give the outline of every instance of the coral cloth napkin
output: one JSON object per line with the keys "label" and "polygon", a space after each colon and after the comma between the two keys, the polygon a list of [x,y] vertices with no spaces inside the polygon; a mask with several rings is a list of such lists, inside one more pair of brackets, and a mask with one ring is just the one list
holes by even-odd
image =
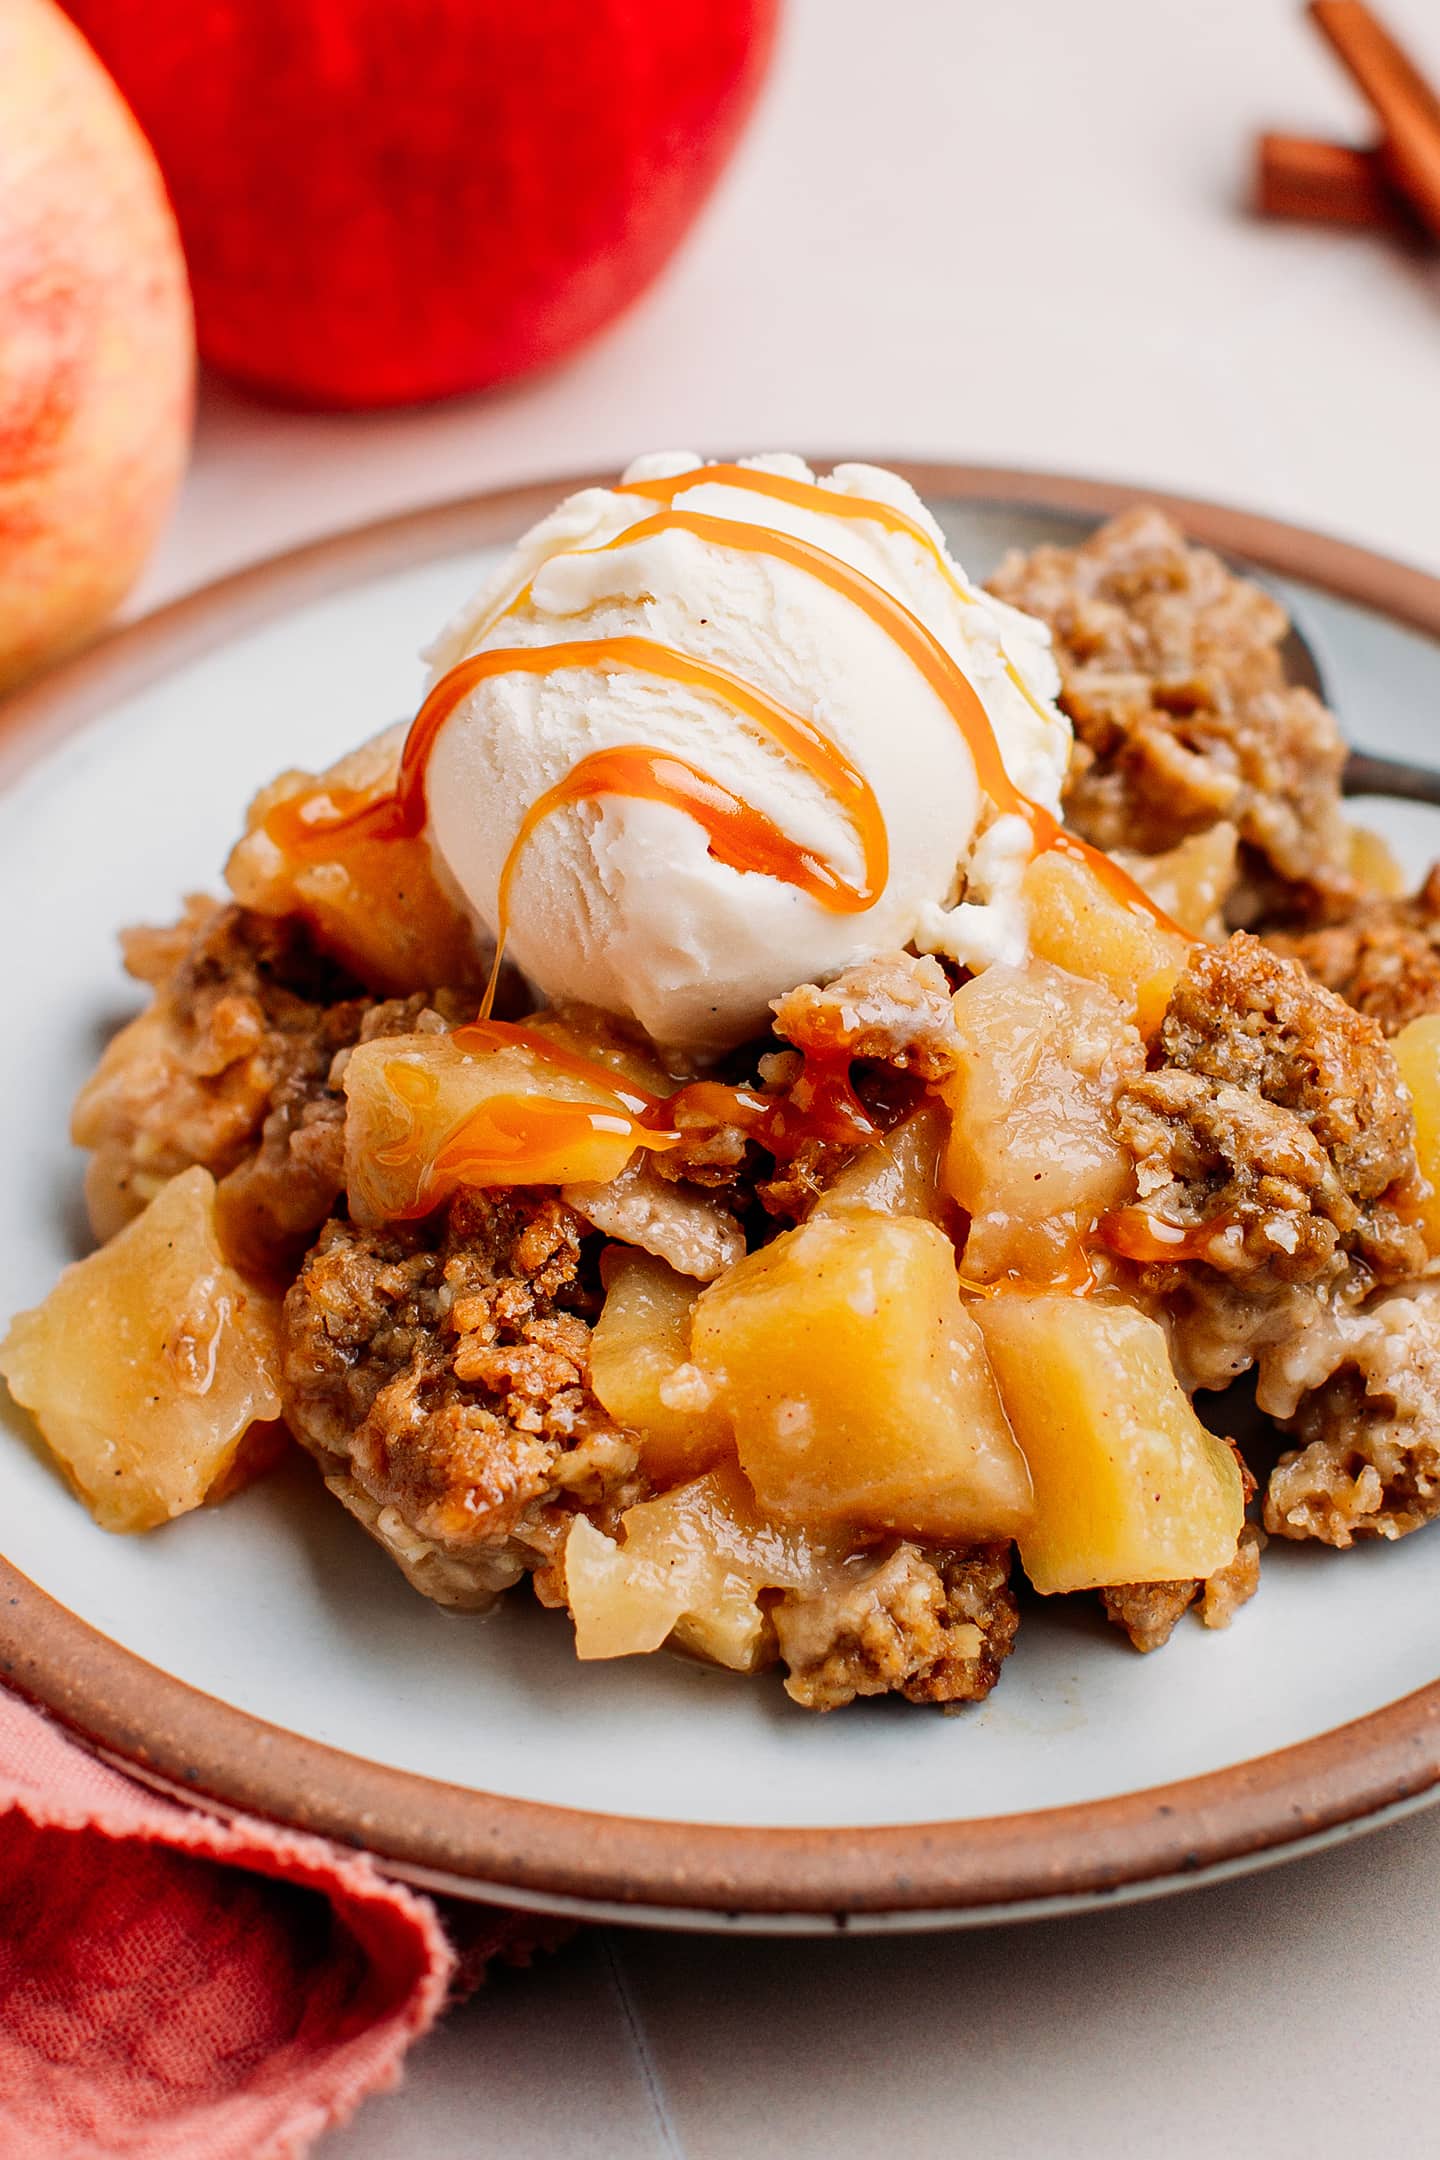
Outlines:
{"label": "coral cloth napkin", "polygon": [[465,1938],[458,1960],[432,1903],[383,1878],[367,1858],[255,1820],[217,1821],[158,1796],[93,1760],[41,1715],[0,1690],[0,2157],[11,2160],[269,2160],[301,2154],[369,2094],[395,2084],[406,2048],[431,2025],[457,1978],[470,1985],[493,1956],[518,1957],[557,1932],[530,1917],[476,1909],[461,1917]]}

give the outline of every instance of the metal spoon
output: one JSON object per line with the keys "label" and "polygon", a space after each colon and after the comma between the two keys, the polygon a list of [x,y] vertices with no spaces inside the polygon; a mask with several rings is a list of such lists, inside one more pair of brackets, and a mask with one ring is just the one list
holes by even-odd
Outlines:
{"label": "metal spoon", "polygon": [[1386,796],[1440,806],[1440,772],[1357,750],[1351,750],[1342,773],[1342,792],[1348,796]]}
{"label": "metal spoon", "polygon": [[[1355,748],[1349,752],[1342,774],[1342,792],[1347,796],[1386,796],[1440,806],[1440,772]],[[1288,680],[1311,690],[1322,702],[1329,703],[1323,677],[1315,652],[1301,630],[1293,622],[1280,648]]]}

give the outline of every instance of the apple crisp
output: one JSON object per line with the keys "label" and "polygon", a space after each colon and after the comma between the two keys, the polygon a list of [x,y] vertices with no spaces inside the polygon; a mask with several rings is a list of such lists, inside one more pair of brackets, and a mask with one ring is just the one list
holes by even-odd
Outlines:
{"label": "apple crisp", "polygon": [[[699,1068],[598,1007],[537,1001],[510,970],[498,1019],[484,990],[492,961],[414,831],[380,814],[403,778],[398,730],[324,776],[287,775],[259,797],[230,865],[230,899],[192,898],[175,926],[127,933],[124,956],[151,1002],[109,1045],[73,1112],[99,1249],[0,1347],[0,1367],[101,1519],[139,1527],[229,1492],[288,1428],[340,1502],[429,1599],[478,1612],[528,1579],[543,1605],[569,1611],[582,1658],[670,1649],[747,1675],[778,1667],[793,1702],[822,1712],[878,1695],[957,1707],[989,1694],[1037,1597],[1086,1596],[1140,1652],[1162,1647],[1186,1612],[1218,1629],[1256,1593],[1266,1538],[1337,1546],[1405,1535],[1440,1514],[1440,871],[1407,898],[1345,823],[1336,721],[1284,672],[1284,611],[1152,510],[1133,510],[1081,544],[1006,559],[992,590],[1049,627],[1074,740],[1062,834],[1023,868],[1028,948],[972,970],[939,953],[884,949],[782,993],[757,1038]],[[138,1284],[179,1248],[196,1276],[189,1353]],[[1249,1374],[1274,1443],[1250,1467],[1223,1432],[1222,1392]],[[130,1365],[75,1370],[74,1312],[124,1314]],[[356,796],[379,809],[329,844],[306,805]],[[117,1421],[133,1505],[96,1482]],[[195,1378],[199,1337],[219,1345],[218,1384]]]}

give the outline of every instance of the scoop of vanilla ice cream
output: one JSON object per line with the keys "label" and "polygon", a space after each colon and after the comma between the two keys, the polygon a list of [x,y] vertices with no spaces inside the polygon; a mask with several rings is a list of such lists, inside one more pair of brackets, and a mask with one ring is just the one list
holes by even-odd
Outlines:
{"label": "scoop of vanilla ice cream", "polygon": [[[657,513],[655,501],[596,487],[572,496],[535,527],[430,650],[435,680],[463,657],[492,648],[639,636],[724,668],[821,728],[869,781],[889,831],[889,882],[864,913],[841,913],[772,875],[734,869],[711,854],[705,829],[678,807],[615,795],[563,806],[540,822],[519,858],[511,895],[507,952],[547,999],[587,1001],[634,1020],[662,1047],[703,1063],[765,1028],[772,998],[869,955],[906,946],[943,953],[973,969],[1024,955],[1025,925],[1018,884],[1032,841],[1023,819],[990,815],[961,726],[910,655],[851,598],[805,568],[673,529],[606,546]],[[635,744],[678,754],[770,817],[784,832],[858,880],[862,852],[849,820],[824,787],[748,718],[707,690],[603,663],[544,674],[504,672],[480,682],[444,722],[429,758],[427,795],[432,843],[480,920],[494,931],[505,858],[531,805],[592,751]],[[1070,752],[1070,727],[1053,703],[1059,682],[1044,627],[952,577],[920,541],[870,520],[797,506],[713,477],[694,457],[642,458],[625,480],[694,475],[672,507],[797,536],[857,570],[903,603],[958,663],[984,703],[1009,775],[1024,794],[1054,811]],[[825,494],[873,499],[903,510],[944,546],[939,529],[909,485],[882,469],[850,463],[817,483]],[[808,483],[817,478],[798,457],[747,460],[754,470]],[[1007,657],[1032,695],[1009,679]]]}

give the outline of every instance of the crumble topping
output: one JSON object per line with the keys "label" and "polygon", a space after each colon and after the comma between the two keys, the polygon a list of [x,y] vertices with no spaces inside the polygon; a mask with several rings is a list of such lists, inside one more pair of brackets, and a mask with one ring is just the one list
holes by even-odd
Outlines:
{"label": "crumble topping", "polygon": [[1279,1422],[1300,1445],[1282,1456],[1271,1475],[1265,1499],[1264,1523],[1271,1534],[1292,1539],[1313,1539],[1342,1549],[1364,1538],[1395,1539],[1440,1515],[1440,1285],[1418,1285],[1380,1297],[1360,1313],[1344,1316],[1328,1333],[1291,1414]]}
{"label": "crumble topping", "polygon": [[1266,932],[1271,949],[1302,962],[1312,975],[1358,1010],[1374,1020],[1387,1036],[1394,1036],[1413,1020],[1440,1011],[1440,865],[1434,867],[1417,894],[1403,898],[1366,898],[1335,922],[1311,930]]}
{"label": "crumble topping", "polygon": [[1047,547],[1005,558],[989,590],[1050,625],[1062,679],[1061,703],[1075,727],[1075,751],[1064,799],[1067,824],[1097,846],[1152,855],[1224,820],[1238,829],[1249,872],[1246,888],[1232,900],[1232,921],[1249,922],[1281,905],[1302,914],[1354,891],[1339,786],[1346,750],[1335,719],[1309,691],[1286,682],[1281,646],[1289,625],[1280,603],[1253,583],[1237,577],[1210,551],[1187,545],[1179,529],[1158,509],[1139,507],[1112,519],[1075,548]]}
{"label": "crumble topping", "polygon": [[643,1494],[634,1443],[607,1416],[588,1388],[589,1331],[601,1299],[582,1261],[584,1224],[555,1195],[536,1188],[461,1193],[440,1215],[370,1231],[333,1219],[317,1241],[284,1302],[282,1392],[286,1419],[375,1535],[405,1558],[414,1540],[446,1561],[454,1580],[476,1571],[482,1596],[499,1571],[510,1581],[549,1553],[577,1505],[628,1505]]}
{"label": "crumble topping", "polygon": [[1260,1349],[1310,1325],[1330,1300],[1357,1302],[1373,1288],[1420,1272],[1428,1255],[1413,1212],[1421,1189],[1409,1099],[1379,1027],[1247,934],[1236,933],[1223,948],[1197,948],[1176,987],[1160,1031],[1161,1065],[1130,1081],[1117,1102],[1116,1131],[1134,1156],[1140,1201],[1161,1221],[1184,1232],[1195,1259],[1142,1269],[1142,1281],[1170,1318],[1178,1367],[1190,1385],[1220,1387],[1246,1368]]}
{"label": "crumble topping", "polygon": [[1331,1159],[1347,1194],[1358,1203],[1374,1202],[1415,1180],[1414,1131],[1409,1104],[1396,1067],[1375,1025],[1307,979],[1303,971],[1272,956],[1255,938],[1239,933],[1221,948],[1197,948],[1175,989],[1162,1026],[1162,1048],[1169,1064],[1248,1090],[1302,1118]]}
{"label": "crumble topping", "polygon": [[956,1068],[961,1048],[952,1007],[950,984],[938,960],[897,953],[855,964],[824,985],[803,984],[774,1002],[775,1032],[800,1050],[880,1062],[929,1082],[942,1081]]}
{"label": "crumble topping", "polygon": [[72,1123],[73,1139],[95,1153],[92,1181],[99,1235],[108,1235],[141,1208],[165,1180],[197,1164],[223,1179],[256,1147],[274,1092],[290,1083],[323,1085],[335,1052],[356,1038],[369,1003],[350,979],[315,953],[304,927],[293,919],[269,919],[193,897],[180,924],[160,932],[131,932],[124,943],[128,968],[156,990],[152,1005],[114,1037],[76,1102]]}
{"label": "crumble topping", "polygon": [[639,1152],[625,1170],[607,1184],[570,1184],[562,1188],[562,1198],[598,1232],[665,1260],[679,1275],[710,1282],[745,1255],[746,1245],[743,1230],[717,1197],[693,1185],[685,1186],[661,1178],[648,1156]]}
{"label": "crumble topping", "polygon": [[1193,1610],[1206,1628],[1228,1628],[1236,1612],[1255,1595],[1260,1583],[1260,1559],[1266,1536],[1256,1525],[1244,1525],[1233,1561],[1209,1578],[1111,1586],[1100,1593],[1106,1617],[1125,1632],[1134,1648],[1144,1654],[1166,1645],[1183,1614]]}
{"label": "crumble topping", "polygon": [[318,950],[299,917],[273,917],[195,897],[175,927],[129,932],[124,943],[127,967],[156,991],[151,1006],[113,1038],[75,1104],[71,1136],[92,1153],[86,1191],[97,1236],[107,1237],[138,1213],[168,1179],[197,1164],[216,1176],[227,1242],[240,1262],[263,1276],[287,1276],[334,1206],[343,1186],[343,1104],[335,1061],[358,1042],[453,1023],[474,1013],[475,997],[443,991],[377,1002]]}
{"label": "crumble topping", "polygon": [[806,1707],[825,1710],[844,1706],[857,1697],[897,1692],[910,1701],[947,1704],[981,1700],[993,1689],[1019,1628],[1018,1608],[1010,1584],[1010,1548],[1002,1544],[950,1552],[903,1542],[886,1555],[865,1560],[851,1579],[817,1593],[785,1592],[772,1613],[781,1658],[787,1666],[786,1693]]}

